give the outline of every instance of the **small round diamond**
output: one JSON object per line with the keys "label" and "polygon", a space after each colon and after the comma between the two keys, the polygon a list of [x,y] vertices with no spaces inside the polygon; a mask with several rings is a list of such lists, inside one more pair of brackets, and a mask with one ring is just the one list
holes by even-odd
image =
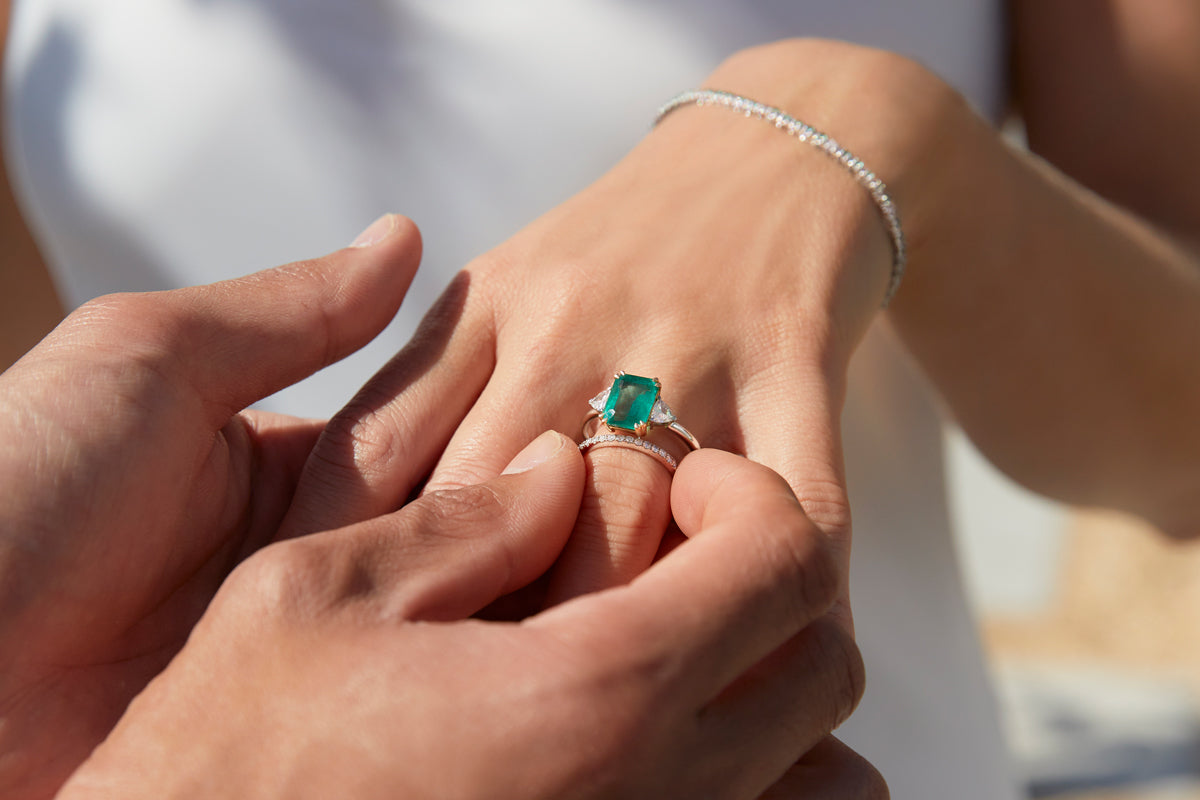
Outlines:
{"label": "small round diamond", "polygon": [[583,441],[579,446],[580,452],[585,452],[591,447],[602,444],[616,444],[636,447],[647,451],[657,457],[673,471],[678,465],[678,461],[667,451],[654,443],[636,437],[616,434],[603,434],[598,436],[594,436]]}

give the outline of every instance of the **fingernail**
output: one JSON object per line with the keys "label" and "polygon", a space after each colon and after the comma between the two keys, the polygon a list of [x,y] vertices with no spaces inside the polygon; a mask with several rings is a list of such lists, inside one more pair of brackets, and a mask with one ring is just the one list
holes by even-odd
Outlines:
{"label": "fingernail", "polygon": [[356,248],[363,248],[372,246],[387,238],[395,229],[395,217],[391,214],[385,214],[376,220],[354,240],[350,246]]}
{"label": "fingernail", "polygon": [[504,470],[502,474],[515,474],[524,472],[534,468],[550,459],[562,449],[567,439],[555,431],[547,431],[539,436],[523,449],[509,464]]}

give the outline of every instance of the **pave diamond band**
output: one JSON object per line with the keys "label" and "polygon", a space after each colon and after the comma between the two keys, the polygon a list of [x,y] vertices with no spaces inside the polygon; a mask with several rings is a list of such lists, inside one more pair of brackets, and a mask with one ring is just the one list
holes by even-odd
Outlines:
{"label": "pave diamond band", "polygon": [[878,209],[892,242],[893,252],[892,272],[882,305],[885,309],[898,290],[904,275],[907,258],[905,241],[895,206],[882,180],[866,167],[864,163],[831,137],[792,117],[780,109],[728,92],[713,90],[690,90],[677,95],[660,108],[655,120],[655,125],[672,112],[685,105],[717,105],[768,122],[798,140],[812,145],[836,160],[851,173],[857,182],[867,190]]}
{"label": "pave diamond band", "polygon": [[[683,441],[691,451],[701,449],[701,445],[693,434],[677,422],[673,422],[668,425],[661,426],[675,435]],[[589,423],[595,420],[599,420],[603,425],[603,418],[599,412],[592,410],[585,416],[583,424],[583,436],[590,437],[588,430]]]}
{"label": "pave diamond band", "polygon": [[602,434],[585,439],[579,446],[580,452],[585,452],[592,447],[604,445],[611,445],[628,447],[641,450],[655,457],[672,472],[677,468],[677,460],[663,448],[647,440],[629,435],[608,433],[610,434]]}

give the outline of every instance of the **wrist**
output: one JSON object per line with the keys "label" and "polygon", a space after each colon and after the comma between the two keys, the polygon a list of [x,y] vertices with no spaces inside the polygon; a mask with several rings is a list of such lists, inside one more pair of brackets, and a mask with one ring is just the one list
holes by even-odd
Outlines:
{"label": "wrist", "polygon": [[[717,106],[686,104],[667,115],[637,149],[602,182],[612,188],[610,202],[620,202],[654,185],[656,192],[673,192],[676,200],[669,205],[681,223],[675,235],[699,234],[713,245],[706,254],[728,270],[722,280],[755,278],[753,263],[767,265],[774,274],[757,278],[786,283],[792,288],[772,294],[795,319],[803,319],[810,328],[823,326],[847,346],[841,350],[847,355],[882,305],[892,275],[893,242],[870,190],[830,153],[796,139],[766,122]],[[731,242],[737,245],[732,253],[719,257]]]}
{"label": "wrist", "polygon": [[[779,108],[841,143],[882,180],[898,211],[910,260],[922,261],[930,242],[938,241],[936,230],[945,224],[947,203],[953,195],[956,178],[970,161],[968,144],[979,128],[991,129],[972,112],[961,95],[936,75],[914,61],[889,52],[829,40],[795,39],[750,48],[730,56],[707,80],[704,86],[736,93]],[[844,171],[839,178],[865,194]],[[876,212],[874,223],[886,233],[885,220]],[[813,155],[832,161],[828,154],[817,152]]]}

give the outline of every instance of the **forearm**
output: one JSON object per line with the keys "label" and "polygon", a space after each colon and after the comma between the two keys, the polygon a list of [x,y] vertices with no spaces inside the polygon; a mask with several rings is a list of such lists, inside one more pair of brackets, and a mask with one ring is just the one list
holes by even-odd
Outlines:
{"label": "forearm", "polygon": [[[899,209],[909,245],[909,271],[887,317],[968,433],[1000,468],[1035,490],[1073,502],[1121,508],[1140,513],[1173,532],[1192,532],[1200,512],[1191,499],[1200,494],[1200,430],[1189,421],[1200,402],[1200,373],[1191,354],[1200,337],[1200,269],[1187,253],[1148,225],[1064,177],[1036,157],[1014,150],[935,75],[898,56],[830,42],[783,42],[739,54],[716,72],[708,84],[782,107],[840,140],[886,181]],[[862,269],[862,264],[829,264],[828,269]]]}
{"label": "forearm", "polygon": [[1174,533],[1194,533],[1200,513],[1200,433],[1191,420],[1200,401],[1200,374],[1193,355],[1200,338],[1200,269],[1192,256],[1147,224],[1064,177],[1038,158],[1010,149],[985,124],[972,120],[964,125],[959,179],[939,200],[928,238],[914,255],[908,282],[889,315],[896,329],[937,386],[965,430],[998,466],[1035,490],[1076,503],[1115,507],[1141,514]]}

